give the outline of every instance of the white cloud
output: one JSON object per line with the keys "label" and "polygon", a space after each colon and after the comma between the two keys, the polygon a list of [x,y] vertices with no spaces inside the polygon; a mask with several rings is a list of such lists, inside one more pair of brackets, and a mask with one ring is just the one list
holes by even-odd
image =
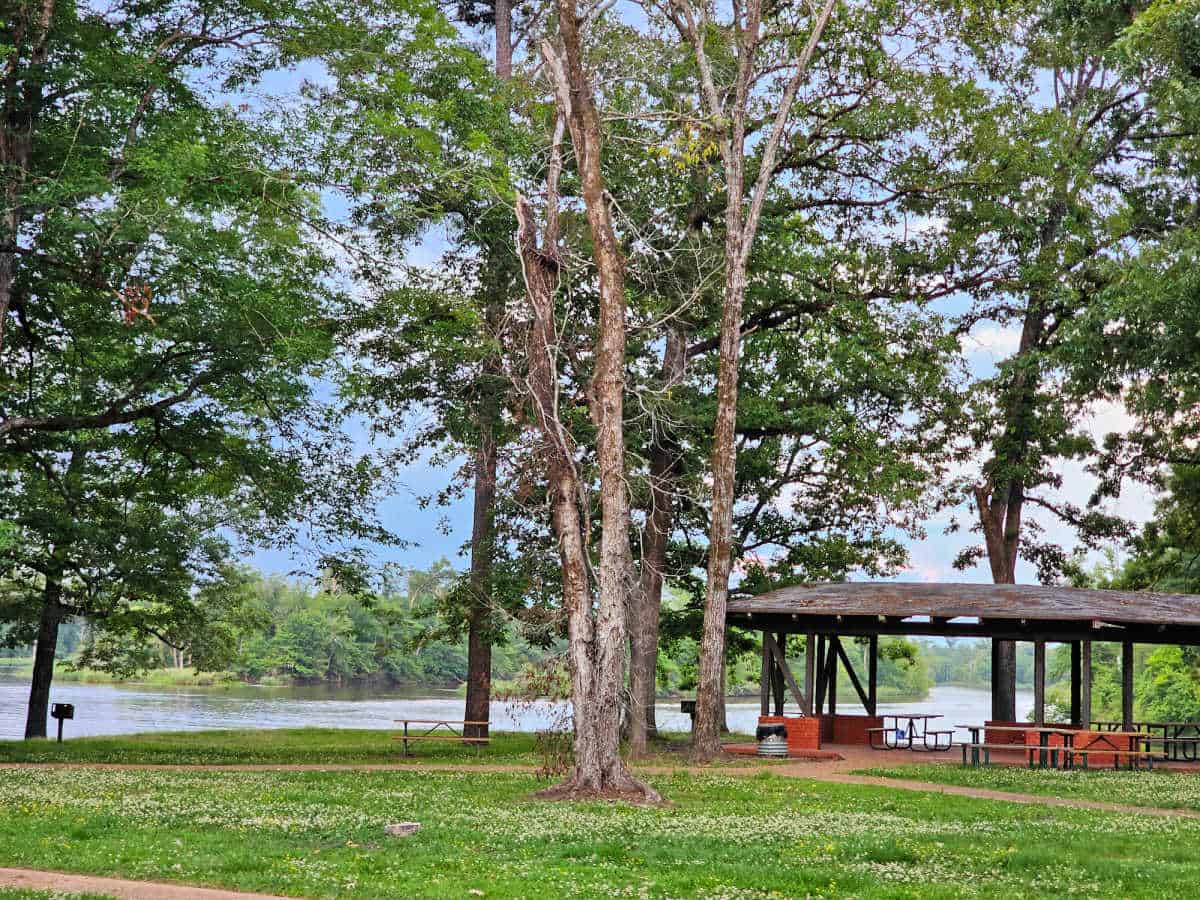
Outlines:
{"label": "white cloud", "polygon": [[1016,325],[1008,325],[1004,326],[993,323],[981,323],[961,338],[962,350],[970,356],[977,355],[987,356],[993,361],[997,362],[1013,355],[1020,348],[1021,328]]}

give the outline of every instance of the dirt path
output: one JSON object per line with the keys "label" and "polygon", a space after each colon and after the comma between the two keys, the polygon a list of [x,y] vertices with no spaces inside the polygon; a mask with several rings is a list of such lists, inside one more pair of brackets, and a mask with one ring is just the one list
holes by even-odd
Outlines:
{"label": "dirt path", "polygon": [[147,882],[113,878],[14,868],[0,868],[0,887],[34,890],[51,890],[57,893],[86,893],[107,895],[125,900],[250,900],[288,900],[276,895],[248,893],[175,884]]}
{"label": "dirt path", "polygon": [[806,777],[827,782],[890,788],[903,790],[936,793],[980,799],[995,800],[1033,805],[1042,805],[1171,818],[1200,819],[1200,811],[1189,809],[1176,809],[1136,806],[1077,798],[1066,798],[1043,795],[1016,793],[981,788],[933,783],[904,779],[896,779],[831,772],[800,775],[780,772],[787,777]]}

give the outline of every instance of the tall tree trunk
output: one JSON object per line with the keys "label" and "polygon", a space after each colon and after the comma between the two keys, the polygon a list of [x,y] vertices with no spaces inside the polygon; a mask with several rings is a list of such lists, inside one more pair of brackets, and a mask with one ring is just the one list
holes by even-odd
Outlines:
{"label": "tall tree trunk", "polygon": [[495,0],[494,5],[495,37],[495,72],[501,79],[506,80],[511,77],[512,69],[512,55],[513,51],[511,34],[512,18],[512,5],[511,0]]}
{"label": "tall tree trunk", "polygon": [[[1030,421],[1037,401],[1037,375],[1032,369],[1031,355],[1041,343],[1046,319],[1041,302],[1032,301],[1024,319],[1020,344],[1015,359],[1015,372],[1003,404],[1005,420],[1003,437],[997,446],[994,462],[997,472],[1021,472],[1028,464],[1033,428]],[[991,574],[995,584],[1016,584],[1015,569],[1019,558],[1025,497],[1025,480],[1019,475],[1011,475],[997,483],[990,479],[975,488],[975,500]],[[994,641],[992,683],[992,719],[1000,721],[1016,721],[1016,643],[1011,641]],[[1047,242],[1052,238],[1048,232],[1042,239]]]}
{"label": "tall tree trunk", "polygon": [[[562,54],[547,41],[541,46],[559,110],[548,182],[549,205],[541,251],[537,249],[531,206],[522,198],[518,199],[519,246],[534,318],[530,341],[530,385],[539,424],[549,445],[552,507],[562,564],[564,601],[567,605],[575,751],[573,770],[564,783],[542,794],[554,797],[628,796],[657,801],[659,794],[633,777],[618,753],[626,634],[625,616],[633,584],[625,464],[623,414],[625,350],[624,263],[612,224],[601,168],[601,124],[583,68],[577,8],[574,0],[558,0],[558,26]],[[599,284],[598,332],[595,340],[591,416],[596,427],[596,457],[600,474],[601,533],[595,611],[589,586],[584,528],[588,522],[582,484],[575,472],[571,441],[558,416],[553,293],[557,284],[558,184],[562,122],[570,129]]]}
{"label": "tall tree trunk", "polygon": [[702,101],[715,122],[724,122],[720,143],[726,182],[724,296],[718,348],[717,406],[711,467],[713,484],[704,618],[701,639],[696,713],[692,752],[699,761],[710,760],[720,752],[720,735],[724,725],[725,618],[733,549],[733,513],[736,478],[736,430],[741,324],[750,254],[792,107],[834,8],[834,0],[825,0],[775,109],[749,199],[745,204],[746,123],[759,74],[758,69],[764,9],[763,0],[734,5],[737,47],[737,73],[731,98],[726,102],[716,87],[706,49],[707,12],[698,13],[688,0],[675,0],[671,17],[693,48],[700,77]]}
{"label": "tall tree trunk", "polygon": [[[1004,491],[997,491],[986,485],[975,488],[976,503],[980,518],[990,568],[994,584],[1015,584],[1015,567],[1019,550],[1019,528],[1021,504],[1019,485],[1012,481]],[[1016,642],[993,639],[992,669],[992,719],[998,721],[1016,721]]]}
{"label": "tall tree trunk", "polygon": [[725,619],[732,560],[732,541],[736,462],[735,442],[741,319],[746,280],[745,266],[737,263],[741,256],[741,195],[732,185],[741,183],[741,167],[739,163],[730,182],[726,250],[727,267],[724,306],[720,333],[716,413],[712,459],[712,497],[705,604],[700,649],[697,701],[692,753],[700,759],[710,759],[720,752],[720,737],[723,720],[723,692],[725,649]]}
{"label": "tall tree trunk", "polygon": [[[669,423],[654,421],[650,452],[650,508],[646,517],[639,582],[630,609],[630,753],[636,757],[646,754],[649,739],[656,735],[655,705],[658,640],[666,557],[674,509],[675,477],[677,473],[678,449],[671,435]],[[672,324],[668,329],[659,381],[661,390],[665,392],[682,380],[686,365],[686,338],[681,328]]]}
{"label": "tall tree trunk", "polygon": [[[496,411],[490,385],[486,383],[478,417],[479,439],[475,462],[474,505],[472,526],[470,582],[472,607],[468,617],[468,645],[467,678],[464,719],[468,722],[490,723],[492,646],[491,619],[496,484],[497,480],[497,452],[495,436]],[[495,72],[502,79],[509,79],[512,69],[511,0],[494,0],[495,32]],[[464,737],[488,737],[489,725],[465,725]],[[502,315],[502,305],[492,300],[484,317],[492,326]],[[487,382],[499,375],[499,362],[493,359],[485,365]]]}
{"label": "tall tree trunk", "polygon": [[25,739],[46,737],[50,690],[52,684],[59,629],[63,616],[61,605],[61,585],[57,577],[48,577],[43,592],[43,602],[40,614],[38,635],[35,650],[25,732]]}
{"label": "tall tree trunk", "polygon": [[[562,784],[542,794],[552,797],[579,797],[631,793],[656,799],[657,795],[633,780],[620,758],[617,737],[620,710],[615,695],[608,707],[598,679],[601,656],[597,651],[602,635],[594,616],[588,569],[584,488],[574,467],[574,445],[558,415],[554,297],[558,282],[557,237],[557,182],[559,163],[554,162],[548,180],[551,203],[540,249],[533,210],[526,198],[517,198],[518,238],[527,293],[533,313],[528,343],[528,386],[536,419],[543,436],[552,521],[559,548],[564,609],[567,615],[569,661],[573,715],[574,758],[571,776]],[[563,123],[560,115],[554,144],[558,148]]]}
{"label": "tall tree trunk", "polygon": [[[491,596],[493,553],[494,514],[497,463],[493,420],[489,412],[480,416],[480,443],[476,457],[470,579],[471,609],[468,622],[468,644],[467,679],[464,720],[468,722],[488,723],[490,719],[492,635]],[[488,737],[488,724],[464,725],[464,737]]]}

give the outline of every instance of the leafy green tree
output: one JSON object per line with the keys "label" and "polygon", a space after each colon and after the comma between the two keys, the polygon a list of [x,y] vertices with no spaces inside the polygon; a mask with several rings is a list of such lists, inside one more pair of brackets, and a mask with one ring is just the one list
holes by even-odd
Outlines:
{"label": "leafy green tree", "polygon": [[[1007,33],[984,26],[969,43],[978,72],[975,88],[958,96],[961,134],[947,134],[953,148],[948,160],[960,189],[941,193],[932,211],[945,220],[946,243],[960,269],[978,277],[960,330],[985,329],[1013,333],[1015,349],[972,389],[968,409],[972,442],[983,463],[960,487],[970,499],[972,528],[983,542],[964,551],[955,562],[961,568],[986,558],[994,582],[1013,583],[1019,558],[1031,563],[1044,583],[1073,573],[1074,555],[1045,536],[1048,522],[1067,526],[1089,549],[1128,534],[1129,525],[1105,509],[1103,489],[1085,506],[1062,499],[1062,462],[1096,460],[1100,447],[1082,423],[1092,403],[1104,394],[1095,388],[1097,354],[1086,349],[1117,320],[1103,298],[1128,260],[1139,255],[1146,236],[1173,231],[1181,225],[1169,199],[1186,181],[1197,159],[1193,109],[1179,102],[1196,90],[1190,74],[1154,53],[1131,53],[1123,40],[1138,11],[1121,2],[1037,2],[981,12],[985,20],[998,14]],[[1014,649],[1011,642],[998,642],[993,718],[1015,717]],[[1091,386],[1072,391],[1075,381]]]}
{"label": "leafy green tree", "polygon": [[1195,722],[1200,720],[1200,655],[1194,647],[1162,646],[1156,648],[1146,656],[1145,666],[1137,685],[1136,698],[1143,715],[1150,720],[1164,722]]}
{"label": "leafy green tree", "polygon": [[[514,546],[497,511],[498,482],[503,481],[503,447],[512,439],[512,424],[504,415],[512,385],[504,371],[500,333],[507,306],[519,289],[518,266],[512,242],[515,225],[507,198],[509,161],[521,166],[522,149],[509,109],[521,99],[512,84],[512,3],[492,0],[458,4],[467,23],[495,27],[494,72],[433,3],[401,8],[386,2],[365,4],[355,41],[326,55],[332,86],[320,91],[320,127],[329,133],[331,181],[343,188],[353,223],[361,229],[360,275],[369,297],[354,320],[359,358],[348,379],[347,394],[358,409],[371,417],[376,433],[401,441],[398,459],[430,454],[455,474],[448,485],[422,501],[453,502],[471,493],[473,508],[469,572],[445,607],[447,627],[467,634],[471,662],[464,719],[474,722],[488,721],[492,643],[504,637],[505,613],[513,609],[509,561]],[[415,239],[432,234],[446,234],[449,245],[433,274],[404,260]],[[471,725],[467,734],[486,736],[487,726]]]}
{"label": "leafy green tree", "polygon": [[58,625],[66,615],[84,615],[117,631],[165,632],[198,619],[191,593],[223,557],[223,534],[266,540],[300,510],[329,513],[325,524],[347,539],[387,537],[360,514],[377,473],[370,465],[352,463],[334,411],[319,404],[313,388],[336,347],[342,303],[330,257],[317,239],[323,229],[317,196],[296,176],[287,152],[293,138],[255,103],[233,104],[265,69],[292,63],[306,50],[305,31],[328,33],[330,10],[320,5],[156,0],[111,11],[72,3],[19,4],[3,26],[7,57],[0,135],[6,211],[0,234],[0,518],[15,536],[0,554],[0,575],[30,589],[18,619],[38,633],[27,735],[42,736]]}

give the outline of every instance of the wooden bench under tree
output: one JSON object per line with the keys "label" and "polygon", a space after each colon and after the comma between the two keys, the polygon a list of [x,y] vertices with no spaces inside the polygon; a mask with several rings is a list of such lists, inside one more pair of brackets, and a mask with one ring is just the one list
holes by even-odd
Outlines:
{"label": "wooden bench under tree", "polygon": [[490,743],[490,735],[465,736],[464,732],[467,727],[486,727],[490,724],[485,721],[477,721],[406,719],[393,720],[404,728],[402,734],[393,735],[393,740],[402,742],[404,756],[410,756],[409,743],[427,741],[470,744],[474,746],[477,754],[482,746]]}

